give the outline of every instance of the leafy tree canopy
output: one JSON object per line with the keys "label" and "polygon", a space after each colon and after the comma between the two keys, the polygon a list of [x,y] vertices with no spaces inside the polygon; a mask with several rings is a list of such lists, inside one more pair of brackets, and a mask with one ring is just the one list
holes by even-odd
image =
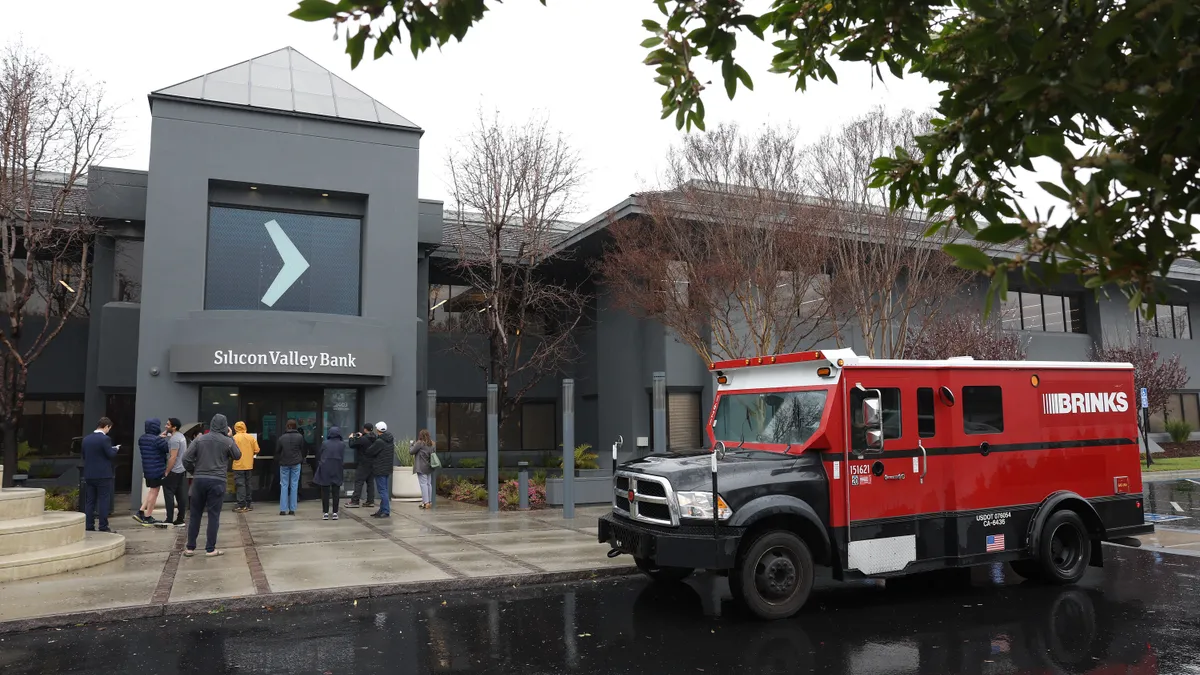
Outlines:
{"label": "leafy tree canopy", "polygon": [[[1116,283],[1151,315],[1170,266],[1182,257],[1200,261],[1194,242],[1200,215],[1200,3],[1189,0],[775,0],[758,16],[736,0],[653,0],[663,17],[642,22],[651,35],[642,44],[663,88],[663,117],[673,116],[678,128],[704,128],[705,60],[718,66],[726,94],[733,98],[739,86],[752,88],[752,77],[736,59],[739,36],[771,41],[775,50],[771,71],[794,79],[798,90],[821,78],[836,82],[834,62],[861,62],[899,77],[912,74],[943,85],[933,130],[919,138],[915,154],[901,149],[874,162],[875,184],[889,189],[892,208],[919,208],[938,215],[932,228],[959,227],[993,248],[989,254],[964,244],[946,247],[962,266],[992,275],[992,296],[1005,291],[1008,269],[1023,269],[1028,276],[1077,274],[1090,289]],[[358,65],[369,42],[378,59],[407,33],[413,54],[462,38],[489,8],[486,0],[301,0],[292,17],[308,21],[332,20],[344,30],[352,65]],[[1029,213],[1018,204],[1017,171],[1031,169],[1037,156],[1058,164],[1058,180],[1038,183],[1056,201],[1057,213]]]}

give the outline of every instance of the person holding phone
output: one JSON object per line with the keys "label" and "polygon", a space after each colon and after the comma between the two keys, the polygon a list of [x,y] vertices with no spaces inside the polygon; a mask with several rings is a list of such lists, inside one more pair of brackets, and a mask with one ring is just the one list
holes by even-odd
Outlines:
{"label": "person holding phone", "polygon": [[110,532],[108,518],[111,512],[114,484],[113,460],[120,448],[119,444],[114,446],[109,435],[113,425],[109,418],[101,417],[94,432],[82,439],[81,452],[84,463],[83,476],[84,480],[85,530],[95,531],[97,516],[99,521],[99,532]]}

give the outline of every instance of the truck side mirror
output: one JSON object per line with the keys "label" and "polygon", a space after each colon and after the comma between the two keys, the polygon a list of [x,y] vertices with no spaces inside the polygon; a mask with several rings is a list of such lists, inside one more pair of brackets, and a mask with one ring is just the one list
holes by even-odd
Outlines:
{"label": "truck side mirror", "polygon": [[863,423],[866,428],[866,445],[868,449],[877,450],[882,450],[884,445],[884,438],[883,417],[881,407],[881,399],[877,397],[863,400],[862,405]]}

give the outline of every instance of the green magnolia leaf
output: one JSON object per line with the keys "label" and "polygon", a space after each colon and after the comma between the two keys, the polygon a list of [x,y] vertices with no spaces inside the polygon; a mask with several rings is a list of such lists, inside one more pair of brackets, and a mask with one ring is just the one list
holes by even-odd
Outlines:
{"label": "green magnolia leaf", "polygon": [[1019,100],[1023,98],[1030,92],[1042,85],[1043,81],[1041,76],[1031,74],[1010,78],[1002,84],[1004,90],[997,100],[1004,102]]}
{"label": "green magnolia leaf", "polygon": [[290,17],[304,21],[310,22],[326,20],[333,18],[338,14],[339,10],[337,5],[326,0],[300,0],[298,7],[289,14]]}
{"label": "green magnolia leaf", "polygon": [[987,226],[975,234],[974,236],[977,241],[1000,244],[1009,242],[1026,234],[1025,228],[1020,223],[999,223]]}
{"label": "green magnolia leaf", "polygon": [[655,36],[657,37],[648,38],[642,42],[640,46],[644,48],[652,48],[658,46],[664,42],[663,38]]}
{"label": "green magnolia leaf", "polygon": [[1044,181],[1039,181],[1038,185],[1043,188],[1046,192],[1064,201],[1071,201],[1071,197],[1069,193],[1059,185]]}
{"label": "green magnolia leaf", "polygon": [[965,244],[946,244],[943,248],[945,252],[953,258],[959,266],[965,269],[979,271],[988,271],[993,265],[991,258],[981,250],[973,246]]}
{"label": "green magnolia leaf", "polygon": [[347,35],[346,42],[347,42],[346,51],[351,57],[351,69],[357,68],[362,59],[366,42],[370,30],[369,26],[364,25],[353,35]]}

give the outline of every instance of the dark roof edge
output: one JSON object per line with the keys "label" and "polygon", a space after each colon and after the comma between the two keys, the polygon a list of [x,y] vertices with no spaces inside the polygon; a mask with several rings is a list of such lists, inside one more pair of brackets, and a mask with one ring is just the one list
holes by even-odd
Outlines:
{"label": "dark roof edge", "polygon": [[329,116],[270,108],[205,100],[152,92],[147,96],[152,105],[154,100],[161,100],[203,106],[207,106],[292,117],[361,126],[417,134],[422,137],[426,130],[418,126],[408,126]]}

